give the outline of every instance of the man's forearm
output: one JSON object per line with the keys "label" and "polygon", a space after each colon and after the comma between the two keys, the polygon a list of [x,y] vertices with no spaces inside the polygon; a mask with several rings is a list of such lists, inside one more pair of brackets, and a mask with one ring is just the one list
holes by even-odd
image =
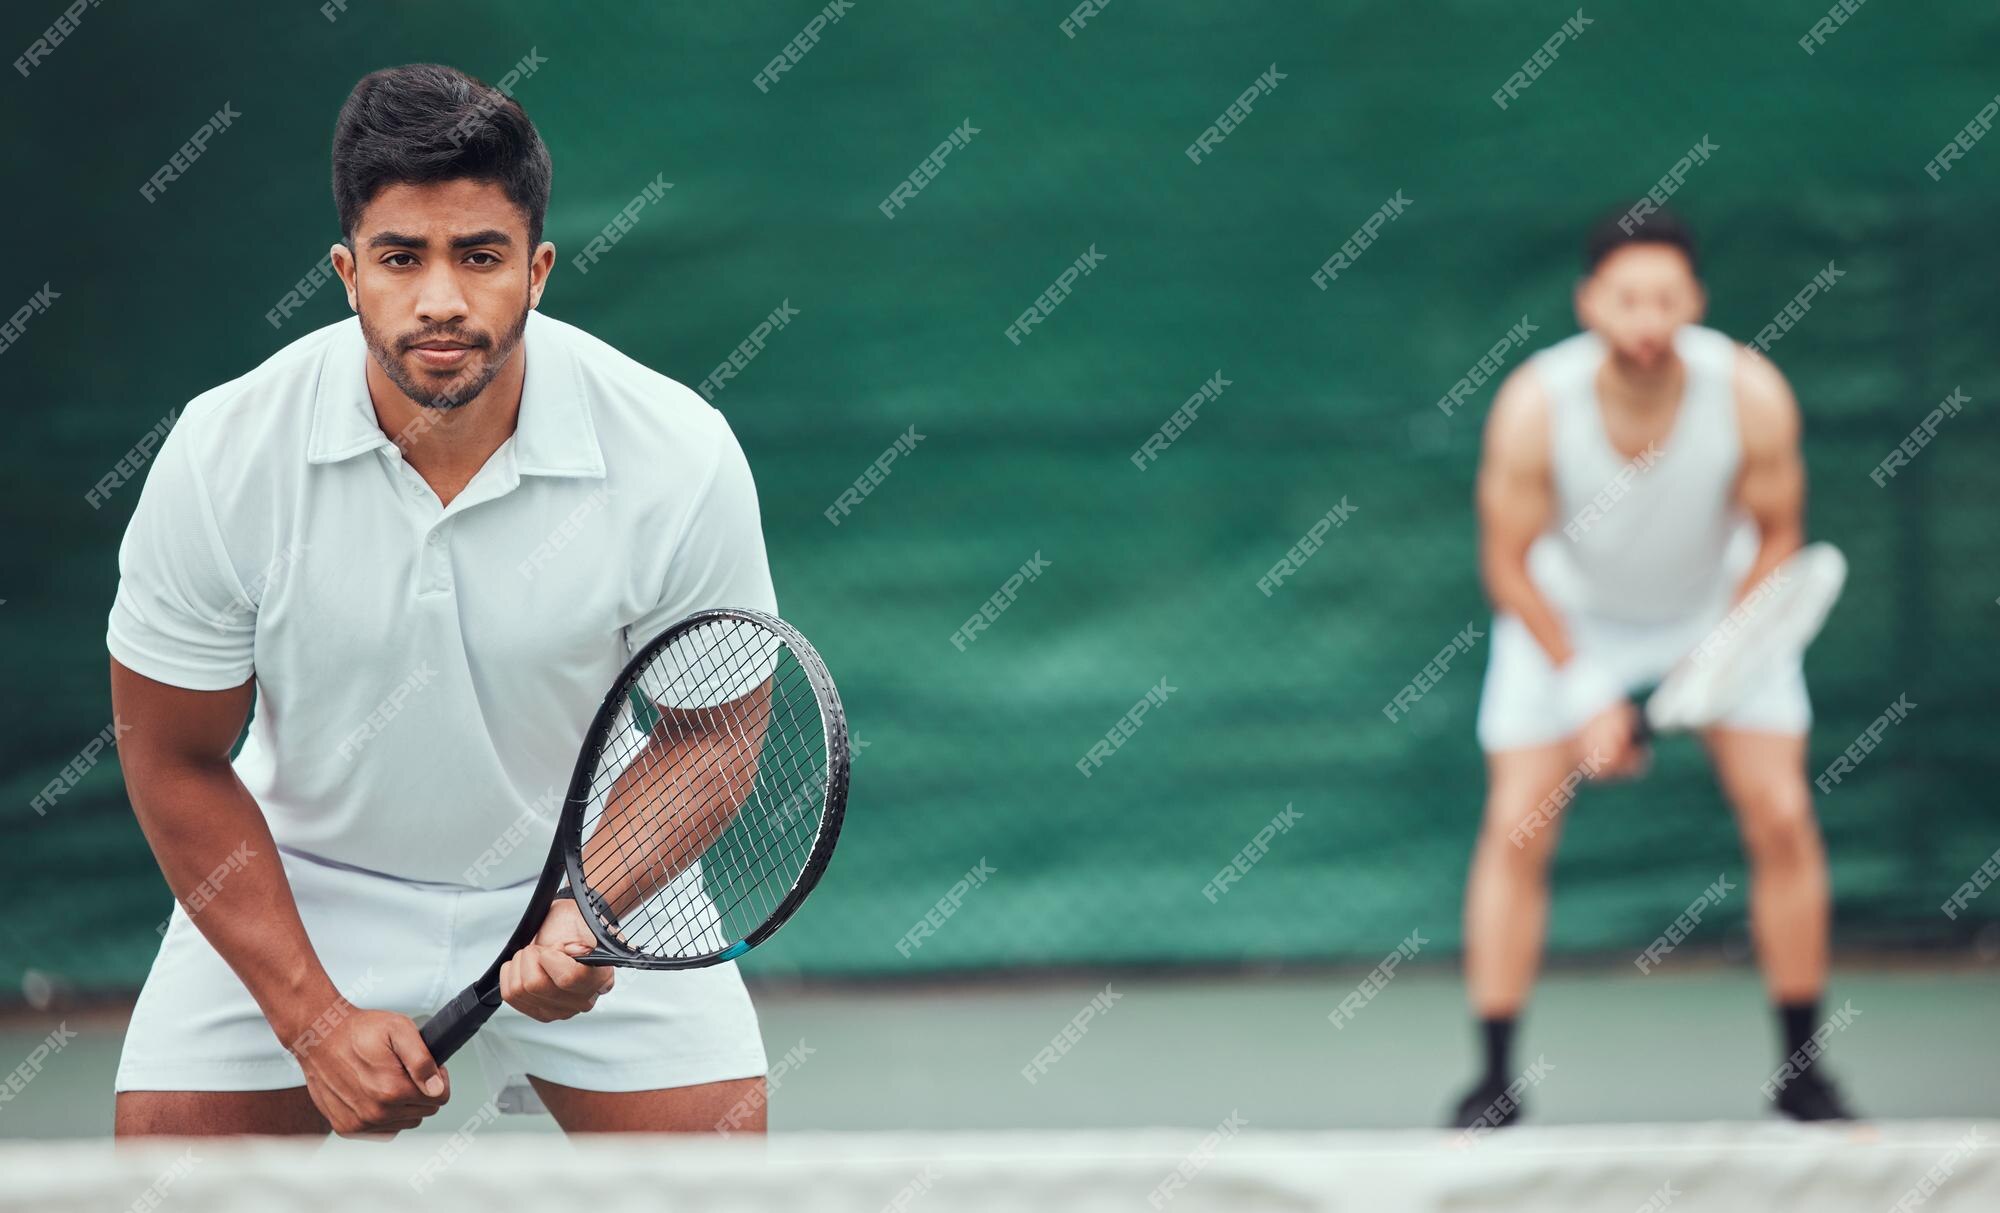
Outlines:
{"label": "man's forearm", "polygon": [[290,1048],[319,1016],[340,1004],[342,999],[314,953],[264,815],[226,761],[191,764],[148,763],[136,754],[126,757],[128,786],[137,816],[171,890],[200,930],[247,987],[284,1045]]}
{"label": "man's forearm", "polygon": [[771,685],[766,682],[744,697],[709,709],[666,709],[645,742],[645,750],[622,771],[611,788],[599,827],[584,848],[583,868],[599,896],[619,917],[638,907],[684,873],[726,831],[754,790],[762,743],[769,720]]}
{"label": "man's forearm", "polygon": [[730,738],[712,734],[694,739],[684,738],[658,745],[622,773],[607,796],[601,826],[585,846],[583,867],[601,897],[618,917],[638,907],[684,873],[729,826],[754,787],[755,762]]}
{"label": "man's forearm", "polygon": [[1766,526],[1761,529],[1758,553],[1747,573],[1739,583],[1731,599],[1732,606],[1739,604],[1769,575],[1803,546],[1803,528],[1795,525]]}
{"label": "man's forearm", "polygon": [[1496,611],[1516,615],[1554,665],[1560,669],[1574,654],[1563,622],[1528,574],[1524,562],[1489,557],[1485,563],[1485,580],[1488,596]]}

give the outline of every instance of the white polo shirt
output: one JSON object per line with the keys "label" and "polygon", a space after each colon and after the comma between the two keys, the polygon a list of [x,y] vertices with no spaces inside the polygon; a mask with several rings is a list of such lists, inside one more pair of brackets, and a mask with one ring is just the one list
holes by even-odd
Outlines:
{"label": "white polo shirt", "polygon": [[686,613],[718,606],[776,611],[752,477],[727,421],[695,393],[572,326],[533,311],[525,328],[526,374],[517,430],[446,507],[378,427],[363,375],[367,350],[356,317],[310,333],[244,376],[190,402],[155,460],[124,538],[107,645],[118,662],[156,681],[196,690],[228,689],[255,675],[258,695],[248,738],[233,766],[265,812],[278,845],[313,857],[405,879],[500,888],[536,876],[588,722],[630,653]]}

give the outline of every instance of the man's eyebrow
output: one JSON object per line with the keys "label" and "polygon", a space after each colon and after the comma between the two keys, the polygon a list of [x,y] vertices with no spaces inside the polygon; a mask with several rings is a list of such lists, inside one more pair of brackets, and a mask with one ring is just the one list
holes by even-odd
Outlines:
{"label": "man's eyebrow", "polygon": [[[507,233],[499,229],[488,229],[452,237],[448,246],[456,250],[485,246],[509,246],[513,243]],[[383,231],[367,239],[368,248],[392,248],[425,249],[429,247],[429,241],[422,236],[391,231]]]}

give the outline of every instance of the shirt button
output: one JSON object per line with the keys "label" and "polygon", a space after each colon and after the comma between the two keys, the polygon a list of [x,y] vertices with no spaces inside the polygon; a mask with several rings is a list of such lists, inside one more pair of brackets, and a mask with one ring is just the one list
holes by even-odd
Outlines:
{"label": "shirt button", "polygon": [[442,546],[443,542],[443,537],[441,533],[433,531],[428,535],[428,541],[432,547]]}

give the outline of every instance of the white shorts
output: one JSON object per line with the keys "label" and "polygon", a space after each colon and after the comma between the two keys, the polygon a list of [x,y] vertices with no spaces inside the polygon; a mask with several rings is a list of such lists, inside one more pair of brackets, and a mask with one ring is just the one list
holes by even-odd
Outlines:
{"label": "white shorts", "polygon": [[[1574,654],[1572,664],[1591,668],[1596,694],[1576,695],[1522,622],[1510,613],[1497,616],[1492,625],[1488,665],[1478,710],[1477,735],[1482,750],[1489,752],[1541,746],[1568,738],[1617,697],[1654,685],[1720,622],[1721,612],[1668,623],[1619,621],[1570,612],[1564,616]],[[1802,667],[1797,660],[1773,672],[1717,724],[1723,727],[1800,735],[1810,730],[1811,709]]]}
{"label": "white shorts", "polygon": [[[734,962],[701,969],[665,972],[618,969],[613,987],[590,1011],[567,1020],[542,1024],[503,1004],[467,1047],[506,1110],[539,1110],[525,1074],[588,1091],[630,1091],[677,1087],[765,1075],[766,1058],[755,1013]],[[280,854],[309,937],[333,984],[356,1006],[427,1017],[485,970],[517,924],[533,885],[491,890],[416,883],[325,863],[287,851]],[[304,1075],[240,980],[177,904],[127,1030],[115,1085],[124,1090],[265,1090],[301,1086]]]}

